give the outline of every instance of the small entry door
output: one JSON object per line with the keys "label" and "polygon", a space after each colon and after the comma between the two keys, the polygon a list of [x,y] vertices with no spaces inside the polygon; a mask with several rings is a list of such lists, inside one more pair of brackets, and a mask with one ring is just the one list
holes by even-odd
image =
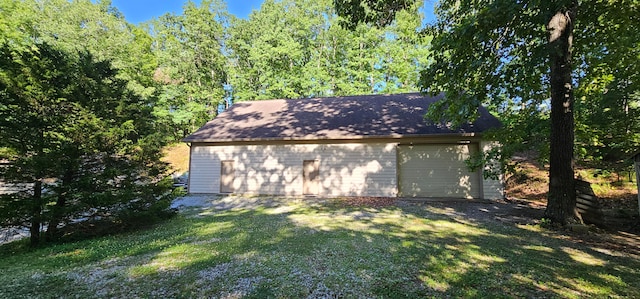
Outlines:
{"label": "small entry door", "polygon": [[303,163],[303,195],[318,195],[319,186],[318,182],[319,178],[319,160],[304,160]]}
{"label": "small entry door", "polygon": [[220,188],[220,193],[233,193],[234,169],[234,163],[233,159],[228,161],[221,161],[221,165]]}

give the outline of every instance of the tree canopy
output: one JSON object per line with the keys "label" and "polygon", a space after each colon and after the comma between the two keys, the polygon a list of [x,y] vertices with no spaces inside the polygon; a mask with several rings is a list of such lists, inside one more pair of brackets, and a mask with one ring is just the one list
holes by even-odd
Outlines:
{"label": "tree canopy", "polygon": [[167,14],[150,22],[147,27],[149,32],[153,38],[152,48],[158,63],[157,67],[154,73],[154,79],[159,86],[159,98],[157,105],[156,114],[167,119],[170,130],[173,134],[173,138],[184,138],[215,115],[218,104],[222,102],[226,95],[225,86],[228,82],[228,62],[222,51],[226,41],[226,21],[228,17],[221,1],[209,1],[205,0],[198,6],[192,2],[188,2],[184,7],[183,15]]}
{"label": "tree canopy", "polygon": [[383,29],[362,23],[354,32],[341,28],[339,18],[329,0],[315,1],[303,0],[265,1],[260,9],[252,12],[246,20],[229,15],[223,1],[213,0],[195,4],[190,2],[185,5],[182,14],[167,14],[144,25],[154,40],[152,48],[159,62],[154,77],[160,91],[157,114],[167,119],[176,138],[182,138],[215,116],[218,105],[226,105],[227,100],[240,101],[279,98],[297,98],[389,92],[416,91],[420,66],[427,64],[429,39],[417,30],[422,26],[422,17],[417,9],[402,12],[394,23]]}

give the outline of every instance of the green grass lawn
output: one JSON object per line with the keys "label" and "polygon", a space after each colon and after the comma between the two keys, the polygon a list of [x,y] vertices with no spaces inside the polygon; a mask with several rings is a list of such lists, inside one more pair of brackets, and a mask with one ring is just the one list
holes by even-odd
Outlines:
{"label": "green grass lawn", "polygon": [[328,298],[505,297],[561,297],[573,298],[596,297],[640,297],[640,262],[636,257],[575,243],[534,225],[515,225],[492,221],[471,221],[462,216],[449,216],[449,211],[426,204],[402,204],[381,208],[347,207],[336,202],[289,200],[278,205],[267,205],[249,209],[214,210],[192,209],[158,226],[138,232],[25,251],[22,242],[0,246],[0,298],[112,298],[176,298]]}

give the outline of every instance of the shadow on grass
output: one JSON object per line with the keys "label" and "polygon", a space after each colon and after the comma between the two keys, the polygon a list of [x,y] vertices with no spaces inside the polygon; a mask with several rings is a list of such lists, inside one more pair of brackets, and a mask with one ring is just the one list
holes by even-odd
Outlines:
{"label": "shadow on grass", "polygon": [[[322,204],[300,204],[225,210],[194,210],[146,231],[57,246],[31,252],[10,254],[2,249],[0,272],[15,274],[16,280],[1,274],[0,295],[8,293],[7,284],[34,296],[83,295],[94,297],[128,295],[132,296],[211,297],[237,296],[250,298],[285,297],[384,297],[388,298],[443,297],[563,297],[638,296],[640,262],[634,257],[622,256],[573,242],[531,226],[485,220],[478,211],[495,209],[492,205],[481,206],[434,204],[406,204],[381,208],[345,207],[330,202]],[[114,270],[95,275],[95,267]]]}

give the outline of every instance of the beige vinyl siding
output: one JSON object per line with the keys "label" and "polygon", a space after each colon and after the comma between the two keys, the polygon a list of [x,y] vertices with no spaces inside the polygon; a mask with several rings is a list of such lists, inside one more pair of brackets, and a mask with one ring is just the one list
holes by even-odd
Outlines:
{"label": "beige vinyl siding", "polygon": [[398,150],[399,168],[399,195],[405,197],[458,198],[480,198],[482,193],[480,171],[469,172],[464,160],[478,150],[478,144],[472,143],[470,144],[454,144],[406,145],[400,146]]}
{"label": "beige vinyl siding", "polygon": [[[500,174],[498,179],[483,178],[483,199],[504,199],[504,179],[503,174]],[[499,147],[499,143],[491,141],[483,141],[480,143],[480,147],[484,153],[490,150],[495,147]],[[485,164],[485,169],[489,169],[493,168],[493,171],[499,171],[499,166],[497,161]]]}
{"label": "beige vinyl siding", "polygon": [[303,195],[303,161],[308,160],[317,160],[319,165],[318,180],[319,185],[318,196],[388,196],[393,197],[397,195],[396,168],[396,143],[346,143],[344,144],[297,144],[216,146],[192,144],[191,155],[190,185],[188,190],[192,193],[220,193],[220,170],[221,161],[233,160],[235,173],[233,184],[234,193],[289,195]]}

